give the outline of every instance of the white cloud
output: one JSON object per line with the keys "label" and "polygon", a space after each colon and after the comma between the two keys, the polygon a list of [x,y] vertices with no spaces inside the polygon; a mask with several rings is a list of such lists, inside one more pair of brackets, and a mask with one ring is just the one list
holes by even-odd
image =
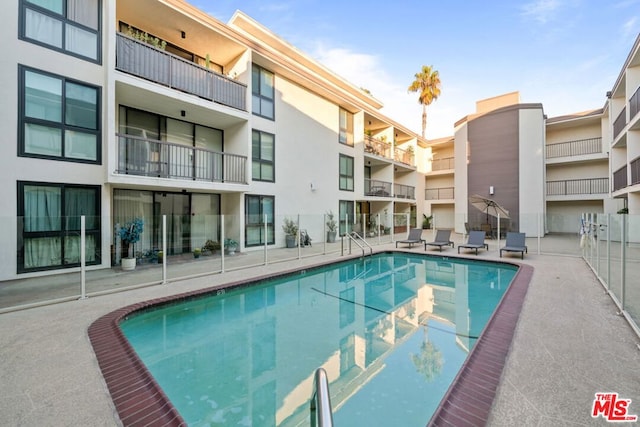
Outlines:
{"label": "white cloud", "polygon": [[529,17],[543,24],[553,19],[555,13],[560,6],[560,3],[556,0],[536,0],[536,1],[528,3],[522,6],[522,13],[525,17]]}
{"label": "white cloud", "polygon": [[[409,94],[407,89],[411,81],[403,82],[395,81],[393,76],[386,70],[380,57],[370,54],[354,52],[345,48],[330,48],[318,42],[312,56],[325,66],[355,86],[369,90],[372,96],[381,101],[384,105],[381,112],[394,121],[406,127],[417,134],[421,134],[421,122],[422,108],[418,103],[416,94]],[[429,138],[451,135],[454,121],[460,118],[455,116],[450,107],[441,110],[435,106],[441,99],[437,99],[427,110],[428,117],[427,134]]]}
{"label": "white cloud", "polygon": [[638,27],[637,23],[638,21],[637,15],[627,20],[622,26],[622,35],[626,38],[637,33]]}

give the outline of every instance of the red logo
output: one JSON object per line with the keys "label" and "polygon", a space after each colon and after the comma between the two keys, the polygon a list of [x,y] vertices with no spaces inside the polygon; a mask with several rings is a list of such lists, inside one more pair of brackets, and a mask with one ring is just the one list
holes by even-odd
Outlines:
{"label": "red logo", "polygon": [[601,416],[609,422],[634,422],[638,420],[638,415],[628,415],[629,406],[631,403],[631,399],[623,399],[618,397],[618,393],[596,393],[593,403],[592,412],[591,416],[594,418]]}

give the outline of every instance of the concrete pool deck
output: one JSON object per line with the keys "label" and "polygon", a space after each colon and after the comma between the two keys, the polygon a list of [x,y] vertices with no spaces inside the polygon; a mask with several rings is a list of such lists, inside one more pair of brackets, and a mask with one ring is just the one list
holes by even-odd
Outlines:
{"label": "concrete pool deck", "polygon": [[[640,415],[640,354],[637,337],[623,318],[616,314],[617,309],[585,262],[579,257],[529,254],[521,261],[535,268],[488,423],[495,426],[607,425],[603,418],[593,419],[591,413],[595,392],[617,392],[621,398],[630,399],[629,413]],[[207,287],[343,258],[335,254],[222,273],[75,301],[0,314],[0,411],[4,425],[70,425],[114,426],[120,424],[88,338],[87,329],[98,317],[129,304]],[[491,250],[469,257],[478,259],[498,259],[498,249]],[[391,249],[394,245],[382,245],[377,250]],[[410,251],[422,253],[422,247],[415,247]],[[519,257],[508,258],[520,262]]]}

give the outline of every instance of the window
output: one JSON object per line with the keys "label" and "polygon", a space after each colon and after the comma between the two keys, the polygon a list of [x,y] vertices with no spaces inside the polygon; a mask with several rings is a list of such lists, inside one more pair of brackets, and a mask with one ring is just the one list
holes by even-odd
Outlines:
{"label": "window", "polygon": [[274,169],[274,135],[267,133],[253,130],[252,135],[252,179],[256,181],[262,181],[275,182]]}
{"label": "window", "polygon": [[[275,199],[273,196],[253,195],[247,195],[245,198],[245,224],[245,247],[256,246],[267,244],[275,244],[274,208]],[[266,216],[266,237],[265,234],[265,214]]]}
{"label": "window", "polygon": [[353,146],[354,142],[353,135],[353,115],[349,112],[341,108],[340,107],[339,114],[339,142],[346,145]]}
{"label": "window", "polygon": [[44,46],[99,63],[100,51],[100,0],[21,0],[20,38]]}
{"label": "window", "polygon": [[347,156],[341,154],[339,158],[339,189],[341,190],[354,191],[354,161],[353,157]]}
{"label": "window", "polygon": [[254,64],[252,67],[252,110],[253,114],[270,119],[274,119],[274,74]]}
{"label": "window", "polygon": [[99,88],[23,67],[20,67],[20,120],[19,155],[27,157],[53,158],[86,163],[101,163],[100,138],[100,92]]}
{"label": "window", "polygon": [[19,223],[18,230],[18,273],[80,266],[80,244],[81,216],[85,215],[86,244],[85,251],[86,264],[100,264],[100,188],[96,186],[18,182],[18,219]]}

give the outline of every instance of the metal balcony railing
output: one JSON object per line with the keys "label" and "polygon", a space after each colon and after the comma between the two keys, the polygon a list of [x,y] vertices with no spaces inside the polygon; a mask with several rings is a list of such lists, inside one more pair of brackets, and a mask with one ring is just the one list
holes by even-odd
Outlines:
{"label": "metal balcony railing", "polygon": [[627,177],[627,167],[626,165],[613,173],[613,191],[616,191],[626,187],[628,182]]}
{"label": "metal balcony railing", "polygon": [[608,193],[609,183],[609,178],[593,178],[591,179],[576,179],[570,180],[548,181],[546,184],[548,196],[557,195],[580,195],[603,194]]}
{"label": "metal balcony railing", "polygon": [[395,148],[394,151],[394,160],[405,164],[413,166],[414,164],[414,154],[413,150],[397,148]]}
{"label": "metal balcony railing", "polygon": [[123,72],[133,75],[224,105],[241,110],[246,111],[246,85],[160,49],[149,44],[121,34],[117,34],[116,45],[116,69]]}
{"label": "metal balcony railing", "polygon": [[431,162],[431,170],[434,171],[448,170],[453,169],[455,168],[454,157],[446,157],[448,158],[434,159]]}
{"label": "metal balcony railing", "polygon": [[391,158],[391,144],[374,138],[366,134],[364,138],[364,143],[365,153],[369,153],[388,158]]}
{"label": "metal balcony railing", "polygon": [[637,88],[635,92],[631,97],[629,101],[630,119],[631,121],[635,116],[640,110],[640,87]]}
{"label": "metal balcony railing", "polygon": [[639,157],[629,163],[629,166],[631,174],[631,185],[639,184],[640,182],[640,157]]}
{"label": "metal balcony railing", "polygon": [[383,181],[369,179],[365,179],[364,184],[365,189],[364,190],[366,196],[391,197],[392,183]]}
{"label": "metal balcony railing", "polygon": [[394,194],[395,198],[410,199],[415,199],[415,187],[401,184],[394,184]]}
{"label": "metal balcony railing", "polygon": [[444,188],[426,189],[425,192],[425,200],[431,200],[454,199],[454,187],[442,187]]}
{"label": "metal balcony railing", "polygon": [[567,157],[602,153],[602,140],[601,136],[596,138],[592,138],[572,141],[549,144],[546,147],[546,157],[548,158]]}
{"label": "metal balcony railing", "polygon": [[616,138],[624,128],[626,125],[626,107],[622,109],[622,110],[618,116],[615,120],[613,126],[613,132],[614,136],[612,137]]}
{"label": "metal balcony railing", "polygon": [[247,157],[233,154],[212,151],[188,146],[123,134],[116,134],[118,139],[117,150],[117,173],[122,174],[158,177],[174,179],[192,180],[246,184],[246,169]]}

